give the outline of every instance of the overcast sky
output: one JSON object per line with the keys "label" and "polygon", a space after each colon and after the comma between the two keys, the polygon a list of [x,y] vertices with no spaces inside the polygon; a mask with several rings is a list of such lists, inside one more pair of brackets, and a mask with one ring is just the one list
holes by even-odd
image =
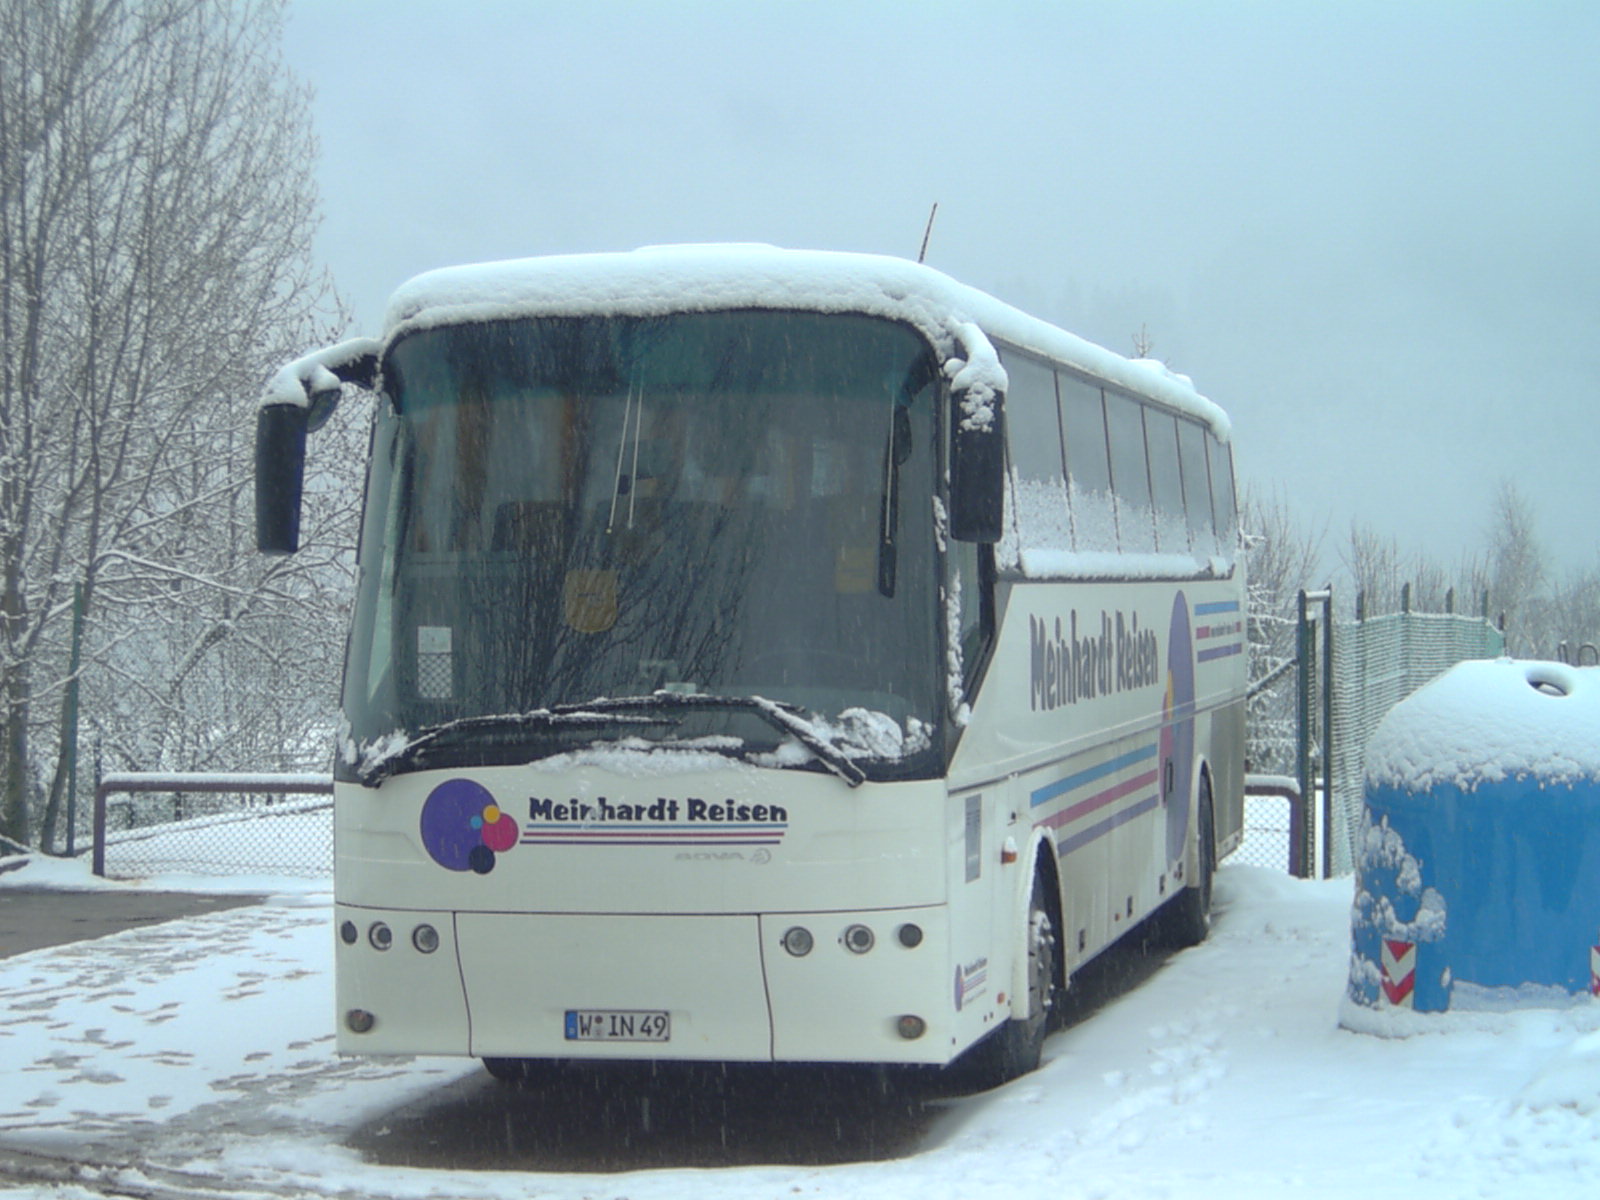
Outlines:
{"label": "overcast sky", "polygon": [[1085,3],[635,0],[291,0],[288,63],[314,85],[324,223],[318,247],[364,333],[377,333],[388,294],[413,273],[454,263],[688,241],[743,241],[916,256],[931,204],[939,202],[929,264],[1126,355],[1143,328],[1160,356],[1231,413],[1242,484],[1286,495],[1305,524],[1328,527],[1333,552],[1356,521],[1448,565],[1480,547],[1497,481],[1511,478],[1532,506],[1545,547],[1559,567],[1600,567],[1600,3],[1566,2]]}

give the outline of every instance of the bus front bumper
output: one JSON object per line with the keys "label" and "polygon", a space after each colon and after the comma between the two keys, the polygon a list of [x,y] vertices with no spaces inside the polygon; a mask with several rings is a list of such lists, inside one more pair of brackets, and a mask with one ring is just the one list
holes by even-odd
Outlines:
{"label": "bus front bumper", "polygon": [[522,1058],[900,1063],[946,1063],[955,1056],[959,974],[949,956],[946,911],[942,906],[860,912],[701,915],[432,913],[340,906],[336,906],[338,1049],[351,1054],[437,1054]]}

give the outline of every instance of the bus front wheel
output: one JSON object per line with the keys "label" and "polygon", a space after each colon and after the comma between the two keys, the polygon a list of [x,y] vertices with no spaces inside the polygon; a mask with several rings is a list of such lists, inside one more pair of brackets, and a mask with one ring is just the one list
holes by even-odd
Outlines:
{"label": "bus front wheel", "polygon": [[1029,908],[1027,934],[1028,974],[1028,1011],[1025,1017],[1010,1019],[966,1054],[964,1062],[974,1083],[981,1088],[994,1087],[1031,1072],[1039,1067],[1057,993],[1058,944],[1045,873],[1036,874]]}
{"label": "bus front wheel", "polygon": [[551,1060],[493,1057],[486,1057],[481,1060],[488,1073],[501,1083],[525,1087],[552,1080],[559,1072],[559,1060]]}

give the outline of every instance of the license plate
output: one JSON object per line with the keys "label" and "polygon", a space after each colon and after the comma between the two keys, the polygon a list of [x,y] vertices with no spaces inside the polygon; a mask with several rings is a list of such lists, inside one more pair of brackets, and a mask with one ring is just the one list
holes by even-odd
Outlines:
{"label": "license plate", "polygon": [[670,1040],[670,1017],[668,1012],[651,1010],[567,1010],[565,1014],[565,1039],[571,1041],[609,1041],[666,1042]]}

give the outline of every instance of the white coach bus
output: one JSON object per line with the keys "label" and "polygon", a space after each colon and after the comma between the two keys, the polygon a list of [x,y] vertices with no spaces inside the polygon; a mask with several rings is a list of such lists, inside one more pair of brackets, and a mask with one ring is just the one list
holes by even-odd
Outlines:
{"label": "white coach bus", "polygon": [[345,1053],[476,1055],[500,1078],[523,1077],[548,1060],[629,1059],[972,1065],[993,1080],[1036,1066],[1053,1004],[1078,967],[1144,920],[1177,945],[1206,936],[1213,867],[1241,838],[1246,654],[1229,424],[1223,412],[1158,363],[1124,360],[922,266],[890,258],[751,247],[680,247],[500,263],[428,272],[393,296],[382,338],[346,342],[288,365],[270,383],[258,420],[258,544],[269,553],[296,549],[306,442],[349,384],[377,393],[335,775],[338,1048]]}

